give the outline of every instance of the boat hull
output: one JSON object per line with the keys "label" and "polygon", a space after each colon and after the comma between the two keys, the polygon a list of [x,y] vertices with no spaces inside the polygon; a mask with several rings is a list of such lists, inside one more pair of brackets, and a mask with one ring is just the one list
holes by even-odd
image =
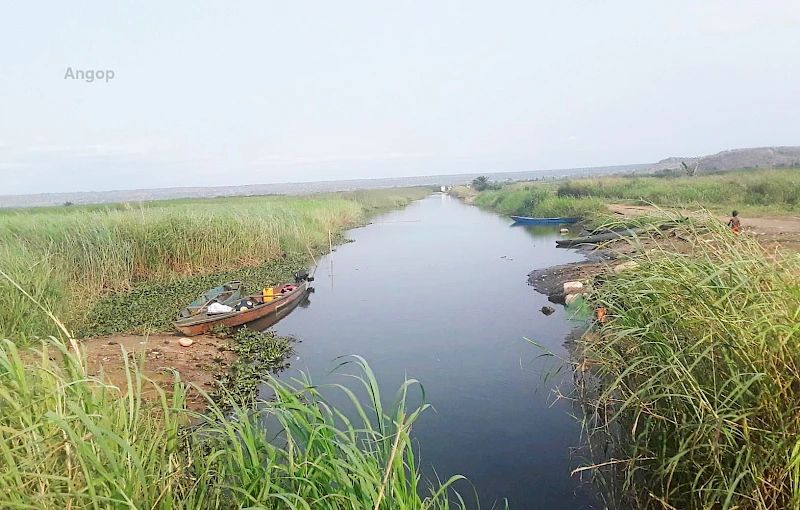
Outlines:
{"label": "boat hull", "polygon": [[[603,242],[610,241],[622,238],[637,236],[648,231],[640,227],[630,228],[623,227],[591,235],[569,239],[556,240],[556,246],[565,248],[589,244],[595,244]],[[658,230],[667,230],[676,226],[680,223],[676,221],[669,221],[658,226]]]}
{"label": "boat hull", "polygon": [[581,237],[570,239],[556,240],[556,245],[559,247],[572,247],[587,244],[595,244],[622,238],[634,236],[641,232],[641,229],[632,229],[628,230],[611,232]]}
{"label": "boat hull", "polygon": [[294,290],[267,303],[261,304],[247,310],[217,314],[205,314],[201,317],[194,317],[188,320],[178,320],[173,323],[177,330],[187,336],[194,336],[207,333],[217,326],[234,327],[249,323],[273,313],[278,313],[294,304],[298,303],[309,292],[306,281],[297,284]]}
{"label": "boat hull", "polygon": [[275,311],[261,317],[245,325],[249,328],[256,331],[264,331],[274,326],[293,311],[296,307],[306,307],[310,304],[309,297],[314,288],[310,288],[306,291],[305,296],[290,303]]}
{"label": "boat hull", "polygon": [[535,225],[548,225],[571,224],[579,222],[581,218],[560,217],[554,218],[538,218],[515,216],[510,217],[517,223]]}

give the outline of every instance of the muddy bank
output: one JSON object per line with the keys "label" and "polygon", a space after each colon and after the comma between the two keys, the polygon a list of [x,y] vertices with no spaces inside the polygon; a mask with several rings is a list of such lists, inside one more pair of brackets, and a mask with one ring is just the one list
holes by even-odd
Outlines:
{"label": "muddy bank", "polygon": [[[174,371],[178,372],[181,381],[195,385],[209,393],[215,388],[214,381],[229,368],[237,359],[229,339],[208,335],[193,337],[191,346],[182,346],[178,341],[185,336],[165,334],[153,334],[148,336],[132,335],[119,335],[85,340],[80,344],[85,351],[87,358],[87,367],[90,376],[101,377],[105,381],[122,389],[127,387],[126,356],[130,365],[136,364],[145,376],[151,379],[163,389],[169,392],[174,382]],[[204,409],[207,401],[196,389],[191,388],[187,397],[187,407],[194,410]],[[151,388],[147,396],[155,397],[157,392]]]}
{"label": "muddy bank", "polygon": [[693,244],[688,240],[680,236],[676,235],[674,231],[666,231],[655,237],[623,238],[603,243],[599,245],[582,245],[572,248],[567,248],[583,254],[587,260],[574,263],[554,266],[533,271],[528,276],[528,283],[539,292],[548,296],[552,302],[563,304],[563,283],[569,281],[580,281],[584,283],[590,278],[600,273],[617,268],[621,269],[620,264],[627,263],[638,255],[657,252],[670,253],[690,254],[694,252]]}
{"label": "muddy bank", "polygon": [[551,302],[564,304],[563,283],[569,281],[580,281],[584,282],[591,277],[607,269],[611,263],[619,258],[621,255],[608,249],[587,246],[575,249],[586,256],[586,260],[579,262],[554,266],[533,271],[528,274],[528,284],[534,287],[536,291],[549,297]]}
{"label": "muddy bank", "polygon": [[[119,335],[89,339],[80,344],[86,355],[88,375],[99,378],[123,390],[128,387],[128,373],[126,366],[136,366],[140,372],[168,394],[172,392],[176,373],[187,388],[187,408],[200,411],[207,407],[210,398],[224,407],[233,403],[242,403],[255,396],[258,384],[270,374],[284,369],[293,353],[292,344],[298,340],[290,337],[280,337],[270,332],[263,333],[245,329],[232,333],[209,334],[190,337],[170,334],[134,335]],[[158,398],[158,391],[151,385],[142,392],[146,399]]]}

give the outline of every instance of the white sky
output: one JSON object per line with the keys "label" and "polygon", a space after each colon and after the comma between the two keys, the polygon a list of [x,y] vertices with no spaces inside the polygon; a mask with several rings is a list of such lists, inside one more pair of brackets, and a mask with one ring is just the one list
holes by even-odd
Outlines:
{"label": "white sky", "polygon": [[[537,170],[651,162],[670,156],[704,155],[728,148],[800,144],[800,0],[530,1],[264,1],[26,2],[0,0],[0,194],[303,181],[487,171]],[[67,68],[113,70],[116,76],[109,82],[64,79]]]}

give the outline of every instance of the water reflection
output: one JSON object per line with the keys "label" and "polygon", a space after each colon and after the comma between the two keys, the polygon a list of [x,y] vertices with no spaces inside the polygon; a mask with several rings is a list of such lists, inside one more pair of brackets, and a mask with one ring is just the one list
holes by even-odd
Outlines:
{"label": "water reflection", "polygon": [[[557,249],[558,228],[533,226],[508,228],[509,219],[468,206],[448,195],[434,196],[375,219],[373,225],[347,232],[356,242],[336,249],[336,287],[322,281],[332,276],[318,273],[313,307],[298,308],[274,327],[278,333],[301,338],[291,369],[280,377],[294,378],[298,369],[309,373],[315,383],[349,381],[329,376],[338,356],[359,354],[369,362],[390,405],[395,391],[406,378],[420,379],[436,412],[425,412],[413,428],[424,473],[431,478],[464,474],[474,486],[485,509],[507,497],[511,508],[567,510],[587,508],[584,497],[575,495],[579,482],[569,476],[572,465],[568,448],[579,445],[579,426],[569,414],[574,411],[566,401],[554,401],[552,390],[557,382],[567,392],[572,381],[547,378],[546,373],[561,366],[556,358],[543,358],[525,337],[565,357],[564,338],[571,329],[563,308],[546,317],[539,310],[550,303],[527,284],[527,274],[535,269],[581,260],[577,252]],[[348,409],[348,399],[331,395],[332,403]],[[473,493],[470,485],[459,486],[465,496]],[[318,261],[323,268],[331,261]]]}
{"label": "water reflection", "polygon": [[[574,238],[580,235],[582,228],[576,224],[556,226],[542,225],[526,225],[514,222],[508,228],[523,230],[532,237],[538,240],[548,240],[553,241],[553,246],[555,246],[554,240],[562,238]],[[561,233],[560,229],[567,229],[568,233]]]}
{"label": "water reflection", "polygon": [[310,287],[305,291],[305,295],[280,309],[251,322],[246,324],[247,328],[251,330],[264,331],[276,325],[298,307],[307,308],[310,306],[310,294],[316,290],[312,287]]}

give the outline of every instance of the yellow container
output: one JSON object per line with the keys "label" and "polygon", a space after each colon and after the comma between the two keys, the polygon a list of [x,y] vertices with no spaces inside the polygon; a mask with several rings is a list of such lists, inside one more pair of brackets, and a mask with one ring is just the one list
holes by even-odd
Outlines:
{"label": "yellow container", "polygon": [[274,288],[270,287],[268,288],[264,288],[263,291],[263,298],[265,303],[269,302],[275,298],[274,292]]}

